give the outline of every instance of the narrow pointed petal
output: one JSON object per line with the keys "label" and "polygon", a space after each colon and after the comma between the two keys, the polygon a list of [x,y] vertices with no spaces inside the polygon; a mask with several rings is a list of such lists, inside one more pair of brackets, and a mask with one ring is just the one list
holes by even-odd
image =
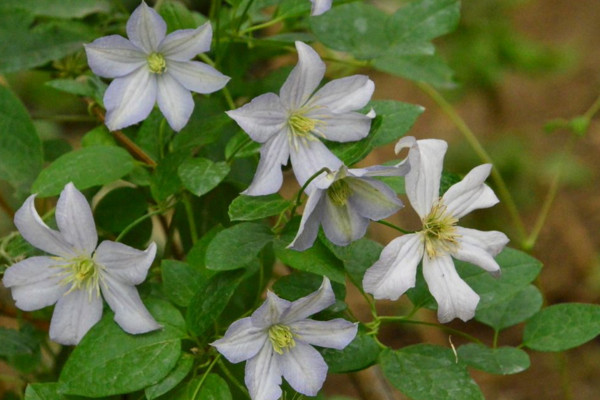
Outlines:
{"label": "narrow pointed petal", "polygon": [[160,43],[165,37],[167,26],[163,19],[155,10],[148,6],[143,2],[134,10],[129,19],[126,26],[127,35],[133,44],[142,49],[148,54],[157,50]]}
{"label": "narrow pointed petal", "polygon": [[114,131],[134,124],[146,118],[151,111],[156,101],[157,86],[156,79],[149,71],[146,67],[141,67],[128,75],[114,80],[107,89],[104,96],[104,103],[107,110],[105,123],[109,130]]}
{"label": "narrow pointed petal", "polygon": [[431,293],[438,303],[438,319],[441,323],[445,323],[457,318],[467,321],[473,318],[480,297],[460,278],[449,255],[443,255],[431,259],[426,256],[423,259],[423,273],[429,289]]}
{"label": "narrow pointed petal", "polygon": [[252,196],[258,196],[271,194],[277,192],[281,187],[283,181],[282,166],[286,164],[289,156],[289,152],[287,136],[279,134],[272,137],[260,148],[260,160],[252,182],[248,188],[241,193]]}
{"label": "narrow pointed petal", "polygon": [[384,165],[378,165],[365,168],[353,169],[349,170],[352,175],[359,177],[370,177],[393,176],[405,176],[410,170],[410,164],[407,162],[400,162],[400,163],[393,165],[388,166]]}
{"label": "narrow pointed petal", "polygon": [[326,237],[333,243],[339,246],[345,246],[352,242],[361,238],[365,235],[369,224],[369,220],[360,214],[356,207],[348,200],[345,204],[340,206],[333,203],[329,197],[325,195],[324,204],[324,210],[322,214],[322,224]]}
{"label": "narrow pointed petal", "polygon": [[280,91],[281,100],[288,110],[296,110],[306,103],[319,84],[324,75],[325,69],[325,65],[316,52],[309,46],[299,41],[295,42],[298,55],[298,63],[291,72]]}
{"label": "narrow pointed petal", "polygon": [[415,286],[417,267],[423,256],[424,248],[420,235],[416,234],[408,234],[397,238],[390,242],[383,250],[377,262],[370,267],[365,273],[362,284],[365,291],[373,295],[375,299],[383,299],[396,300],[409,289]]}
{"label": "narrow pointed petal", "polygon": [[106,78],[113,78],[125,76],[147,63],[146,54],[136,47],[128,40],[118,35],[112,35],[100,38],[89,44],[84,45],[87,57],[88,64],[93,72],[97,75]]}
{"label": "narrow pointed petal", "polygon": [[226,85],[230,78],[224,75],[212,67],[204,63],[195,61],[179,61],[167,60],[167,69],[169,74],[188,90],[204,94],[212,93],[221,89]]}
{"label": "narrow pointed petal", "polygon": [[301,341],[309,344],[327,348],[332,348],[340,350],[346,347],[356,336],[358,325],[349,321],[339,318],[334,320],[324,321],[319,321],[308,319],[292,322],[289,326]]}
{"label": "narrow pointed petal", "polygon": [[495,276],[500,276],[500,267],[491,255],[482,248],[469,243],[466,243],[460,240],[458,249],[451,255],[456,259],[474,264],[491,273]]}
{"label": "narrow pointed petal", "polygon": [[114,319],[120,326],[125,331],[132,334],[140,334],[155,330],[161,327],[154,319],[141,300],[136,288],[121,282],[109,274],[104,274],[104,282],[101,286],[103,296],[115,314]]}
{"label": "narrow pointed petal", "polygon": [[68,183],[61,193],[57,203],[55,212],[57,225],[62,235],[72,246],[75,252],[84,255],[91,255],[97,245],[98,237],[94,220],[90,206],[84,195],[80,191],[76,189],[73,183]]}
{"label": "narrow pointed petal", "polygon": [[313,16],[317,16],[322,14],[330,9],[332,4],[332,0],[311,0],[312,4],[311,15]]}
{"label": "narrow pointed petal", "polygon": [[156,245],[153,241],[145,251],[142,251],[120,243],[109,241],[103,241],[98,247],[94,256],[94,261],[102,265],[106,268],[106,272],[120,281],[133,286],[141,283],[145,280],[148,271],[156,255]]}
{"label": "narrow pointed petal", "polygon": [[51,321],[49,335],[52,341],[66,345],[76,345],[90,329],[93,326],[100,320],[102,313],[102,301],[95,291],[91,294],[84,290],[76,290],[61,297],[57,303]]}
{"label": "narrow pointed petal", "polygon": [[323,125],[317,125],[316,131],[319,135],[329,140],[339,142],[345,142],[356,141],[364,138],[368,135],[370,128],[372,119],[368,116],[360,113],[354,112],[334,113],[324,108],[313,110],[307,113],[306,116],[323,122]]}
{"label": "narrow pointed petal", "polygon": [[287,351],[282,355],[274,355],[278,359],[283,376],[293,389],[300,393],[310,396],[315,396],[321,388],[326,377],[328,368],[320,353],[310,346],[299,341],[297,341],[295,346]]}
{"label": "narrow pointed petal", "polygon": [[409,152],[409,161],[411,168],[405,179],[406,193],[412,206],[420,217],[424,218],[430,211],[434,202],[439,198],[439,190],[444,156],[447,148],[447,144],[444,140],[430,139],[416,141]]}
{"label": "narrow pointed petal", "polygon": [[226,112],[228,116],[235,120],[242,129],[255,141],[260,143],[264,143],[276,134],[283,136],[287,136],[287,131],[284,129],[287,123],[287,115],[278,96],[273,93],[267,93],[254,98],[251,102],[239,108],[231,111]]}
{"label": "narrow pointed petal", "polygon": [[236,363],[247,360],[257,355],[267,340],[268,335],[264,328],[258,328],[253,325],[250,318],[243,318],[232,323],[227,330],[224,337],[212,343],[211,344],[232,363]]}
{"label": "narrow pointed petal", "polygon": [[253,326],[258,328],[265,329],[280,322],[282,316],[291,305],[292,303],[286,300],[280,298],[274,293],[268,290],[267,294],[267,298],[263,304],[250,316]]}
{"label": "narrow pointed petal", "polygon": [[67,290],[66,286],[60,284],[63,277],[58,275],[61,269],[54,267],[63,263],[52,258],[44,256],[28,258],[9,267],[5,272],[2,282],[5,287],[11,288],[12,296],[15,301],[18,308],[24,311],[30,311],[37,310],[56,303]]}
{"label": "narrow pointed petal", "polygon": [[504,233],[497,231],[483,231],[461,227],[456,227],[457,233],[462,243],[467,243],[481,248],[494,257],[502,251],[509,241],[508,237]]}
{"label": "narrow pointed petal", "polygon": [[351,111],[357,110],[365,106],[370,100],[375,88],[374,82],[364,75],[353,75],[328,82],[313,95],[309,102],[310,106],[315,106],[324,107],[334,113],[345,113]]}
{"label": "narrow pointed petal", "polygon": [[170,60],[183,61],[187,61],[193,58],[198,54],[209,51],[212,38],[212,28],[209,21],[196,29],[187,29],[177,30],[167,35],[162,42],[158,50],[162,55]]}
{"label": "narrow pointed petal", "polygon": [[187,123],[194,109],[194,102],[191,93],[168,73],[165,73],[157,78],[157,95],[156,97],[159,108],[167,120],[171,128],[177,132],[181,130]]}
{"label": "narrow pointed petal", "polygon": [[305,250],[311,247],[316,239],[321,221],[324,205],[324,201],[322,197],[326,193],[322,190],[317,189],[312,191],[305,206],[297,235],[287,248],[290,248],[299,251]]}
{"label": "narrow pointed petal", "polygon": [[247,361],[245,369],[245,383],[253,400],[277,400],[281,397],[282,393],[280,386],[282,382],[279,364],[279,358],[276,357],[270,342],[266,341],[262,348],[256,356]]}
{"label": "narrow pointed petal", "polygon": [[35,209],[35,195],[30,195],[15,214],[14,223],[25,240],[37,248],[51,254],[67,258],[72,258],[75,254],[72,247],[63,236],[60,232],[50,229],[42,220]]}
{"label": "narrow pointed petal", "polygon": [[352,195],[348,199],[349,203],[356,209],[359,215],[375,221],[386,218],[395,213],[402,207],[402,203],[398,198],[395,192],[384,183],[371,178],[353,178],[349,177],[345,179],[352,191]]}
{"label": "narrow pointed petal", "polygon": [[[294,173],[299,185],[302,186],[318,171],[325,167],[332,171],[338,170],[343,164],[323,143],[318,140],[308,140],[304,141],[300,141],[296,144],[292,143],[290,150],[290,158]],[[307,193],[311,192],[315,186],[315,180],[308,186]]]}
{"label": "narrow pointed petal", "polygon": [[450,187],[443,196],[444,203],[447,207],[447,211],[455,217],[460,218],[465,215],[476,209],[488,208],[500,202],[491,188],[484,183],[491,171],[491,164],[484,164],[474,168],[459,182]]}
{"label": "narrow pointed petal", "polygon": [[288,324],[307,318],[307,317],[323,310],[335,303],[335,296],[328,278],[324,277],[320,288],[316,291],[291,303],[288,309],[283,314],[280,321],[284,324]]}

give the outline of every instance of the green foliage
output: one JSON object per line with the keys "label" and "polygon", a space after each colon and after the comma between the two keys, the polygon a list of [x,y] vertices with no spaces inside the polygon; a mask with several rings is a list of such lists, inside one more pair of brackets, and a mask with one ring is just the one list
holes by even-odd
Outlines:
{"label": "green foliage", "polygon": [[346,373],[364,369],[376,363],[381,349],[373,337],[364,333],[359,331],[354,340],[346,347],[342,350],[328,349],[322,349],[321,353],[328,365],[330,373]]}
{"label": "green foliage", "polygon": [[261,196],[251,196],[241,195],[232,201],[229,207],[229,217],[231,221],[251,221],[265,218],[271,216],[280,214],[291,206],[291,202],[282,198],[279,194],[271,194],[273,195]]}
{"label": "green foliage", "polygon": [[224,162],[216,162],[203,158],[190,158],[181,163],[178,169],[179,177],[184,187],[197,196],[201,196],[207,193],[223,181],[230,171],[229,165]]}
{"label": "green foliage", "polygon": [[7,357],[25,354],[33,354],[39,346],[39,342],[35,337],[31,329],[23,329],[19,331],[17,330],[4,328],[0,327],[0,357]]}
{"label": "green foliage", "polygon": [[530,364],[529,356],[522,350],[516,348],[510,347],[489,348],[481,344],[470,343],[459,347],[457,351],[459,357],[461,361],[472,367],[492,374],[507,375],[521,372],[529,368]]}
{"label": "green foliage", "polygon": [[185,263],[173,260],[163,260],[161,267],[162,278],[164,287],[164,291],[167,297],[175,304],[182,307],[187,307],[195,294],[205,287],[209,278],[209,274],[191,266]]}
{"label": "green foliage", "polygon": [[183,353],[175,366],[168,375],[154,385],[145,388],[144,392],[147,400],[153,400],[168,392],[180,383],[190,372],[194,363],[193,357],[189,354]]}

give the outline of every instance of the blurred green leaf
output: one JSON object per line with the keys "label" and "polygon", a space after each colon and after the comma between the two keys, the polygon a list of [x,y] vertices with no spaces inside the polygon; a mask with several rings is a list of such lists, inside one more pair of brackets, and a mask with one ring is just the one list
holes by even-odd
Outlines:
{"label": "blurred green leaf", "polygon": [[397,10],[387,21],[387,31],[390,38],[395,42],[403,41],[412,42],[428,41],[453,31],[457,27],[460,17],[460,2],[457,0],[419,0],[411,2]]}
{"label": "blurred green leaf", "polygon": [[265,196],[251,196],[241,195],[234,199],[229,206],[229,211],[228,213],[231,221],[250,221],[260,219],[279,214],[291,206],[291,202],[282,198],[278,193]]}
{"label": "blurred green leaf", "polygon": [[206,22],[206,18],[200,14],[191,11],[183,4],[178,1],[166,1],[160,5],[157,11],[162,16],[166,23],[169,33],[176,30],[185,29],[194,29]]}
{"label": "blurred green leaf", "polygon": [[25,391],[25,395],[24,400],[67,400],[70,396],[63,395],[60,391],[60,384],[53,382],[51,383],[32,383],[28,384]]}
{"label": "blurred green leaf", "polygon": [[73,150],[73,149],[70,143],[63,139],[57,138],[43,141],[42,144],[45,162],[52,162],[61,156]]}
{"label": "blurred green leaf", "polygon": [[198,197],[207,193],[223,181],[230,171],[230,167],[227,163],[222,161],[216,162],[203,158],[188,158],[178,167],[178,175],[185,188]]}
{"label": "blurred green leaf", "polygon": [[188,375],[192,368],[194,363],[194,356],[183,352],[175,367],[171,370],[169,374],[157,383],[144,389],[144,392],[147,400],[152,400],[168,392],[176,386]]}
{"label": "blurred green leaf", "polygon": [[409,55],[399,56],[396,54],[389,54],[376,59],[373,64],[376,69],[385,72],[411,80],[419,82],[424,82],[429,83],[436,87],[448,89],[455,87],[454,75],[453,71],[442,58],[437,55]]}
{"label": "blurred green leaf", "polygon": [[522,350],[512,347],[489,348],[484,345],[475,343],[470,343],[459,347],[457,352],[460,360],[473,368],[493,374],[504,375],[515,374],[523,371],[529,368],[530,362],[528,354]]}
{"label": "blurred green leaf", "polygon": [[1,7],[12,8],[19,8],[24,9],[36,16],[54,17],[63,18],[81,18],[93,13],[107,13],[110,9],[110,4],[108,0],[45,0],[41,1],[37,0],[2,0]]}
{"label": "blurred green leaf", "polygon": [[82,137],[81,142],[82,147],[88,147],[100,145],[109,146],[115,146],[117,145],[116,141],[109,131],[105,125],[100,125],[95,128],[89,131]]}
{"label": "blurred green leaf", "polygon": [[45,85],[60,91],[80,96],[93,98],[92,99],[101,106],[103,106],[103,97],[107,87],[107,84],[102,81],[98,76],[81,76],[76,79],[57,79],[45,82]]}
{"label": "blurred green leaf", "polygon": [[0,357],[12,356],[22,354],[33,354],[39,345],[38,341],[33,334],[33,331],[28,329],[17,330],[0,327]]}

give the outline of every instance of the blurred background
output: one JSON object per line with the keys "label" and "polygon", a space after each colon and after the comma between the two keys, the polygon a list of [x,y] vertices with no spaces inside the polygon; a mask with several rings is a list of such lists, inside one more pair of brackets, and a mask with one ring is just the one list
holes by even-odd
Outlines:
{"label": "blurred background", "polygon": [[[561,129],[557,119],[569,120],[586,112],[600,95],[600,0],[463,0],[461,24],[455,32],[435,42],[456,73],[458,87],[443,93],[481,141],[505,179],[529,230],[535,221],[557,168],[562,163],[563,170],[559,191],[532,254],[545,264],[537,284],[545,295],[545,303],[580,302],[598,303],[600,299],[600,189],[598,172],[600,168],[600,125],[593,121],[587,134],[577,140],[572,150],[565,153],[571,132]],[[595,400],[600,398],[600,340],[596,339],[582,347],[559,354],[531,352],[532,367],[524,373],[501,377],[472,371],[488,400]],[[48,160],[54,159],[74,145],[95,119],[87,113],[85,103],[42,84],[56,75],[59,65],[47,70],[0,76],[0,83],[9,85],[27,106],[44,141],[44,149]],[[422,105],[427,108],[409,133],[419,138],[441,138],[451,143],[444,168],[453,173],[464,174],[481,162],[453,123],[427,95],[411,82],[373,71],[366,71],[376,83],[375,99],[391,99]],[[382,341],[395,347],[422,342],[448,345],[448,335],[415,328],[387,326],[382,329]],[[478,211],[462,221],[462,225],[474,228],[505,230],[512,238],[516,234],[504,206],[500,204],[490,211]],[[365,378],[361,376],[343,377],[330,375],[325,392],[359,398],[352,382]],[[455,321],[452,326],[465,330],[490,344],[493,331],[473,321],[466,325]],[[348,301],[361,319],[368,321],[369,312],[361,298],[350,291]],[[392,146],[380,149],[365,161],[365,166],[394,158]],[[385,244],[396,236],[392,230],[372,225],[370,235]],[[14,326],[14,319],[3,313],[8,300],[6,291],[0,291],[0,326]],[[516,327],[501,335],[500,344],[520,344],[522,328]],[[15,373],[0,363],[0,397]],[[13,210],[19,207],[8,185],[0,181],[0,191]],[[11,219],[0,211],[0,237],[14,231]],[[395,314],[405,308],[406,303],[382,303],[382,313]],[[403,3],[395,0],[378,0],[377,6],[392,11]],[[407,227],[414,223],[409,211],[391,221]],[[424,313],[420,318],[434,318],[432,313]],[[460,338],[451,338],[456,346],[462,343]],[[75,59],[71,61],[85,65],[85,60]]]}

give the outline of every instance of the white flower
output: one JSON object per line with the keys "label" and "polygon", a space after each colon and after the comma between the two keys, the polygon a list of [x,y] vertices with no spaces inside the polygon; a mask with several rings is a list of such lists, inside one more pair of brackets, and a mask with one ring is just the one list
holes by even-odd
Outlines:
{"label": "white flower", "polygon": [[330,9],[332,5],[332,0],[311,0],[312,5],[311,14],[313,16],[317,16],[322,14]]}
{"label": "white flower", "polygon": [[413,234],[407,234],[393,240],[384,248],[378,261],[366,271],[363,281],[363,288],[377,299],[388,299],[395,300],[415,284],[416,268],[422,259],[424,277],[431,293],[438,303],[438,320],[444,323],[457,317],[465,321],[474,316],[480,298],[457,274],[452,258],[472,263],[494,274],[500,274],[500,268],[493,257],[499,253],[509,241],[506,235],[497,231],[481,231],[455,226],[459,219],[473,210],[490,207],[498,202],[496,195],[484,182],[491,170],[491,164],[480,165],[469,172],[463,180],[450,187],[440,199],[439,192],[443,161],[447,146],[446,142],[432,139],[415,141],[411,136],[403,139],[396,145],[396,152],[405,147],[412,147],[408,156],[411,169],[405,178],[406,192],[410,203],[422,220],[423,229]]}
{"label": "white flower", "polygon": [[116,130],[136,123],[146,118],[156,102],[173,130],[178,131],[185,126],[194,108],[194,102],[190,91],[201,93],[211,93],[223,88],[229,79],[212,67],[201,62],[190,60],[198,54],[209,50],[213,32],[209,22],[196,29],[179,30],[166,35],[166,23],[156,11],[142,2],[133,12],[126,26],[128,40],[119,35],[113,35],[100,38],[85,46],[89,66],[95,74],[107,78],[115,78],[105,93],[104,102],[107,111],[105,123],[110,130]]}
{"label": "white flower", "polygon": [[17,307],[25,311],[33,311],[57,303],[51,321],[49,336],[53,341],[68,345],[77,344],[89,329],[98,322],[102,314],[103,305],[100,292],[115,313],[115,320],[127,333],[138,334],[161,328],[142,303],[135,286],[143,282],[156,253],[156,246],[153,242],[146,251],[140,251],[120,243],[105,240],[96,248],[98,238],[91,210],[85,198],[70,182],[62,191],[56,207],[56,220],[59,231],[52,230],[43,222],[34,207],[35,195],[30,196],[16,213],[14,222],[24,239],[36,247],[55,256],[41,256],[31,257],[9,267],[4,275],[3,284],[11,290]]}
{"label": "white flower", "polygon": [[313,94],[325,74],[325,65],[316,52],[309,46],[297,40],[298,63],[292,71],[280,91],[279,96],[273,93],[266,93],[255,98],[249,103],[238,109],[227,112],[253,140],[262,144],[260,161],[253,182],[244,193],[248,195],[264,195],[274,193],[281,187],[282,179],[281,166],[286,164],[289,157],[298,182],[302,185],[316,172],[323,167],[336,171],[342,164],[319,139],[319,137],[338,142],[357,141],[368,135],[373,115],[366,115],[352,111],[361,108],[367,104],[374,90],[374,83],[365,75],[356,75],[331,81]]}
{"label": "white flower", "polygon": [[370,220],[381,220],[397,212],[403,205],[392,189],[372,176],[405,175],[409,169],[409,165],[405,162],[402,166],[389,167],[379,166],[362,169],[349,169],[344,165],[337,171],[326,174],[322,179],[316,178],[315,187],[310,193],[296,237],[288,247],[301,251],[311,247],[318,233],[321,224],[326,236],[333,243],[340,246],[344,246],[364,236]]}
{"label": "white flower", "polygon": [[267,299],[251,316],[234,322],[227,330],[224,337],[211,344],[232,363],[247,361],[245,369],[245,382],[253,400],[278,400],[282,394],[280,387],[282,375],[297,392],[310,396],[316,395],[325,380],[328,367],[320,354],[311,345],[339,349],[346,347],[354,338],[357,332],[357,325],[343,319],[336,319],[328,321],[318,321],[306,318],[332,305],[336,301],[328,278],[324,278],[322,285],[316,292],[292,302],[282,299],[268,291]]}

